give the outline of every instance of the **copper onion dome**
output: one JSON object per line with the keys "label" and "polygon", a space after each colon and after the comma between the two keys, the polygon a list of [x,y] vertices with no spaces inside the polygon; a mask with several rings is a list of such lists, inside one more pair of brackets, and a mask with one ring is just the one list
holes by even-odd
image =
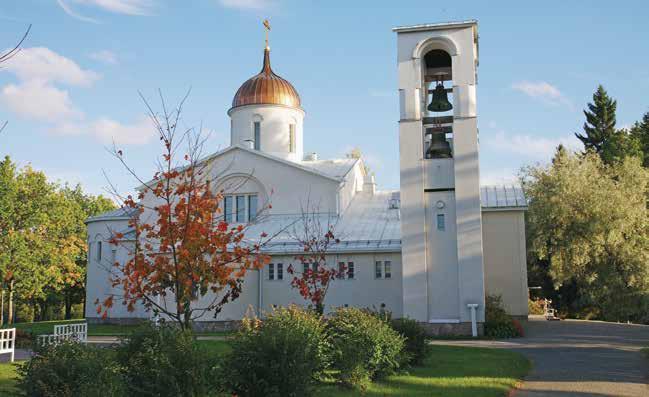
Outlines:
{"label": "copper onion dome", "polygon": [[270,65],[270,50],[267,46],[264,51],[264,58],[262,70],[255,76],[243,83],[234,96],[232,103],[232,108],[240,106],[255,104],[273,104],[286,106],[300,109],[301,103],[299,95],[291,83],[287,81],[273,72]]}

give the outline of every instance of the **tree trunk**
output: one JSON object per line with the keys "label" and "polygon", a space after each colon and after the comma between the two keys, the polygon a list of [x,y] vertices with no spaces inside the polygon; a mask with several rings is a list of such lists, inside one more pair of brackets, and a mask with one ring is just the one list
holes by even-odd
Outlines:
{"label": "tree trunk", "polygon": [[66,321],[71,319],[71,315],[72,301],[71,294],[69,290],[68,290],[64,293],[65,307],[65,317]]}
{"label": "tree trunk", "polygon": [[8,319],[7,323],[10,325],[13,324],[14,319],[13,306],[14,285],[14,281],[13,279],[10,281],[9,288],[8,313],[7,314]]}
{"label": "tree trunk", "polygon": [[5,292],[3,287],[0,291],[0,326],[4,325],[4,296]]}

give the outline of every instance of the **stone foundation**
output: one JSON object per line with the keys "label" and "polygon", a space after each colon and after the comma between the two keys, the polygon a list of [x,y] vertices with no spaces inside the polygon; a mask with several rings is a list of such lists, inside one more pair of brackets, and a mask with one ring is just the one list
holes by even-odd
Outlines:
{"label": "stone foundation", "polygon": [[[430,323],[420,322],[419,324],[423,326],[429,336],[472,336],[472,331],[471,322],[451,323]],[[484,323],[477,323],[478,336],[484,335]]]}

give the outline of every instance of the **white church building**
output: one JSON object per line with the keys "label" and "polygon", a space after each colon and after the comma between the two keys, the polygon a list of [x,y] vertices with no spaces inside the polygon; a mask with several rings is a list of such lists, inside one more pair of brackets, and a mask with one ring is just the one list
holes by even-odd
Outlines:
{"label": "white church building", "polygon": [[[265,47],[262,70],[240,86],[227,113],[231,119],[231,146],[204,159],[218,175],[218,188],[225,192],[224,209],[227,220],[233,223],[250,223],[259,209],[273,203],[263,220],[252,226],[249,233],[273,233],[300,219],[305,203],[317,204],[317,215],[335,224],[335,235],[342,240],[330,249],[328,263],[345,264],[346,277],[333,281],[325,300],[326,309],[342,306],[385,308],[396,317],[410,317],[425,325],[432,334],[470,334],[473,314],[480,331],[484,318],[485,294],[500,294],[511,316],[527,318],[527,281],[524,215],[527,203],[519,187],[480,186],[479,148],[476,99],[478,56],[477,21],[396,27],[398,52],[400,191],[380,191],[373,175],[367,174],[362,158],[320,159],[313,153],[305,153],[303,145],[305,110],[294,86],[271,70],[270,49]],[[215,328],[231,326],[252,310],[262,313],[276,305],[308,304],[290,284],[289,265],[299,263],[295,258],[302,248],[289,232],[280,233],[263,251],[271,256],[271,263],[262,269],[247,273],[241,297],[225,306],[216,318],[208,314],[198,322],[198,327]],[[109,245],[110,230],[128,230],[129,214],[120,209],[87,219],[89,246],[86,301],[90,303],[120,292],[110,285],[106,264],[128,260],[129,247]],[[86,305],[88,322],[132,322],[153,316],[141,307],[131,312],[117,302],[106,319],[101,319],[92,304]]]}

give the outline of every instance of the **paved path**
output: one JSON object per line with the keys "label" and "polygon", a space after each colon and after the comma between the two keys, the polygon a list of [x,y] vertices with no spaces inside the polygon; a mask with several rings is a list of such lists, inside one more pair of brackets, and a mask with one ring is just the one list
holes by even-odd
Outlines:
{"label": "paved path", "polygon": [[530,320],[526,326],[526,337],[503,341],[439,341],[435,343],[506,348],[520,352],[529,358],[533,364],[533,368],[521,388],[513,393],[513,397],[557,397],[618,396],[649,397],[649,361],[640,353],[640,349],[649,345],[649,326],[608,323],[591,321],[568,320],[551,322],[536,318]]}

